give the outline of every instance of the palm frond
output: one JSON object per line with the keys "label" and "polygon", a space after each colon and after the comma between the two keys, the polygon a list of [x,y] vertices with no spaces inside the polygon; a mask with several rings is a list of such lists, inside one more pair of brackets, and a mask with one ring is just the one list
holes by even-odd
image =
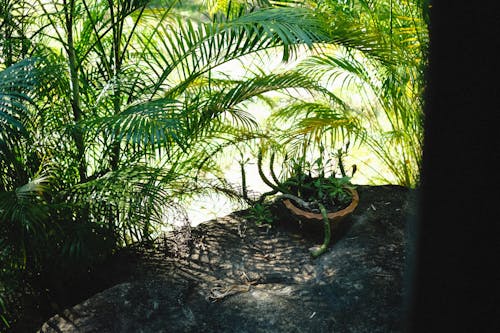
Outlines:
{"label": "palm frond", "polygon": [[270,117],[269,122],[274,123],[273,130],[279,133],[277,137],[280,143],[289,149],[290,155],[299,156],[309,150],[313,151],[318,150],[321,146],[332,150],[336,147],[344,145],[345,142],[360,143],[364,141],[366,133],[358,116],[352,113],[347,109],[333,107],[327,104],[308,102],[298,102],[294,104],[278,110]]}
{"label": "palm frond", "polygon": [[148,147],[153,149],[168,148],[173,142],[181,146],[185,145],[182,141],[185,134],[181,132],[181,105],[178,101],[169,99],[159,99],[132,105],[122,112],[113,116],[95,117],[83,122],[79,125],[87,130],[96,134],[101,134],[111,142],[123,142],[128,145],[135,146]]}
{"label": "palm frond", "polygon": [[[46,227],[46,219],[48,215],[48,207],[44,199],[44,194],[47,190],[47,177],[39,177],[9,192],[0,192],[0,219],[5,224],[2,233],[2,237],[6,237],[10,241],[18,242],[19,244],[14,248],[26,252],[27,247],[32,245],[26,244],[27,239],[38,240],[44,239],[47,235],[45,231]],[[9,234],[5,236],[4,232]]]}
{"label": "palm frond", "polygon": [[11,135],[26,133],[25,126],[29,121],[29,111],[26,103],[32,102],[31,94],[37,83],[34,66],[37,59],[26,59],[5,69],[0,72],[0,123],[1,133],[8,133]]}
{"label": "palm frond", "polygon": [[283,47],[283,60],[287,60],[300,50],[299,44],[304,44],[312,47],[314,43],[326,40],[326,34],[321,23],[314,16],[312,10],[292,8],[283,9],[268,9],[260,10],[228,20],[222,17],[214,22],[196,25],[184,20],[165,22],[152,28],[150,33],[138,38],[140,48],[145,52],[144,56],[151,61],[150,72],[159,74],[154,92],[165,89],[172,98],[185,90],[195,79],[216,67],[245,55],[276,47]]}
{"label": "palm frond", "polygon": [[36,169],[38,164],[35,150],[33,146],[34,139],[32,135],[32,131],[36,123],[36,110],[33,106],[33,97],[38,86],[37,80],[38,76],[37,72],[38,60],[33,58],[24,60],[7,68],[0,72],[0,167],[2,171],[0,178],[0,190],[11,191],[25,182],[34,174],[31,169]]}
{"label": "palm frond", "polygon": [[157,231],[159,226],[163,225],[166,212],[170,209],[178,209],[173,199],[175,189],[182,187],[181,183],[187,179],[185,174],[177,172],[175,165],[169,168],[161,167],[152,167],[142,164],[137,164],[133,166],[124,167],[106,174],[94,180],[74,186],[69,192],[63,193],[73,205],[87,207],[95,223],[107,225],[121,235],[121,242],[127,243],[147,238]]}

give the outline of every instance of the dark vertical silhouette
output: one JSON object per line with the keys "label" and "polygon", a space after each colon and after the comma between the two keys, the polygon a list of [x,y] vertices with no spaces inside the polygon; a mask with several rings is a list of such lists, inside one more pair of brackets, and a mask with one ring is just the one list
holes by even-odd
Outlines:
{"label": "dark vertical silhouette", "polygon": [[483,2],[465,4],[452,1],[433,1],[430,17],[430,60],[425,112],[424,168],[419,196],[420,211],[417,220],[413,221],[415,254],[409,261],[411,287],[408,300],[407,332],[498,332],[499,328],[495,321],[499,317],[497,287],[499,281],[494,279],[499,261],[492,237],[500,220],[500,202],[493,199],[498,198],[498,166],[494,163],[498,158],[500,150],[499,140],[500,128],[496,120],[500,111],[499,66],[500,32],[500,11]]}

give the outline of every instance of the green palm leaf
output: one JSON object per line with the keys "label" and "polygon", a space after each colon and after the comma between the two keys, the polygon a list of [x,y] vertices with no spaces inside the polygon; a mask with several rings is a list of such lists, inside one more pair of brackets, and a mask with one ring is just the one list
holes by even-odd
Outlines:
{"label": "green palm leaf", "polygon": [[157,148],[168,147],[174,143],[182,147],[186,144],[182,141],[185,133],[182,133],[181,120],[182,104],[175,100],[167,99],[160,99],[131,105],[121,113],[112,116],[96,117],[81,123],[83,128],[96,134],[101,134],[112,142],[123,142],[131,146]]}
{"label": "green palm leaf", "polygon": [[165,222],[164,218],[167,210],[174,210],[178,208],[173,200],[175,189],[179,188],[189,178],[182,168],[177,171],[177,166],[171,164],[169,168],[159,167],[153,167],[143,164],[137,164],[130,167],[123,167],[117,170],[107,173],[100,178],[77,185],[68,192],[60,194],[68,197],[70,202],[74,205],[80,205],[88,208],[98,224],[107,225],[121,235],[121,242],[126,243],[136,241],[150,237],[153,232],[158,231],[158,227]]}
{"label": "green palm leaf", "polygon": [[[25,126],[29,121],[29,111],[27,106],[32,100],[30,95],[36,84],[36,78],[34,68],[36,61],[35,59],[27,59],[0,71],[0,127],[2,136],[7,133],[11,135],[19,134],[26,134]],[[4,140],[7,139],[7,135],[5,135]]]}
{"label": "green palm leaf", "polygon": [[140,37],[140,48],[146,52],[145,57],[151,61],[150,72],[159,74],[154,92],[161,90],[168,91],[169,96],[176,97],[185,90],[198,78],[212,69],[223,64],[246,55],[277,47],[283,47],[283,60],[288,60],[292,54],[298,52],[300,43],[312,47],[314,43],[326,40],[326,33],[321,24],[315,19],[312,11],[305,9],[286,9],[270,9],[257,11],[229,20],[220,18],[213,22],[195,26],[191,22],[179,20],[153,27],[151,33]]}

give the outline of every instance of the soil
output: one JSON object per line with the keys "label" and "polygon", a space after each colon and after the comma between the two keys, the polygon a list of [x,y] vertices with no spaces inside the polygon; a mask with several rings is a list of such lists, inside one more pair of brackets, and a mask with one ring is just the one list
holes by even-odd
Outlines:
{"label": "soil", "polygon": [[81,281],[66,282],[62,289],[65,297],[52,297],[51,303],[38,300],[38,307],[25,305],[29,309],[10,332],[94,332],[402,332],[404,324],[405,259],[411,249],[408,242],[408,221],[415,213],[413,191],[399,186],[367,186],[357,185],[360,201],[354,213],[332,229],[332,240],[328,251],[315,260],[310,256],[309,249],[322,243],[323,228],[321,223],[304,223],[293,217],[280,202],[271,207],[278,221],[270,228],[260,227],[247,217],[247,211],[241,211],[201,224],[194,228],[186,226],[160,238],[152,245],[141,244],[123,250],[108,262],[91,272]]}

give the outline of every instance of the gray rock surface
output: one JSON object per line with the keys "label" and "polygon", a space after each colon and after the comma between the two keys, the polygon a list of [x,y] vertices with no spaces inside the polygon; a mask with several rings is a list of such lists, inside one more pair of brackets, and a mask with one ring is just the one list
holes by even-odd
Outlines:
{"label": "gray rock surface", "polygon": [[401,332],[403,328],[403,296],[405,257],[407,251],[406,222],[413,213],[411,191],[398,186],[359,186],[360,202],[354,214],[333,230],[334,240],[327,252],[315,260],[309,255],[309,248],[322,242],[322,224],[316,225],[301,223],[279,206],[275,208],[281,220],[270,229],[260,228],[245,217],[245,212],[238,212],[171,235],[159,241],[162,245],[143,253],[129,280],[104,291],[50,319],[40,328],[39,332],[242,332],[385,332]]}

